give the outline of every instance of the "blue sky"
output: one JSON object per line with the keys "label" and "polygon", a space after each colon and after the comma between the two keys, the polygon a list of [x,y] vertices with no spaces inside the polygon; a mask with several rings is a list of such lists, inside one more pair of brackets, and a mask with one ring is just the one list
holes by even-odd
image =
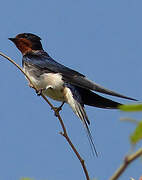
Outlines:
{"label": "blue sky", "polygon": [[[16,48],[7,38],[12,37],[19,33],[26,32],[35,33],[41,37],[44,49],[54,58],[61,63],[84,74],[90,79],[108,88],[128,96],[134,97],[142,101],[142,83],[141,78],[142,56],[142,25],[141,21],[142,13],[141,9],[142,5],[142,1],[136,0],[67,0],[19,1],[15,0],[11,1],[6,0],[1,2],[1,9],[0,13],[1,23],[1,30],[0,37],[1,41],[0,50],[12,58],[21,66],[21,54]],[[35,92],[29,88],[23,75],[11,64],[0,56],[0,80],[1,84],[0,103],[0,167],[1,171],[0,175],[0,179],[7,180],[17,180],[23,177],[30,177],[38,180],[81,179],[85,179],[85,177],[78,160],[75,156],[65,140],[59,133],[61,130],[60,124],[48,105],[41,98],[36,96]],[[80,153],[85,160],[90,177],[100,179],[108,179],[119,166],[122,162],[123,158],[126,154],[131,152],[131,147],[129,141],[129,136],[135,127],[133,124],[119,121],[121,117],[131,117],[140,120],[142,114],[129,113],[124,113],[114,110],[106,110],[89,107],[85,107],[91,123],[90,127],[97,149],[100,154],[98,158],[93,157],[81,122],[72,112],[68,105],[65,105],[61,113],[63,119],[68,131],[70,137]],[[127,170],[120,179],[123,180],[133,177],[136,179],[142,175],[142,164],[140,160],[136,160]],[[130,101],[109,97],[122,103],[132,103]],[[54,105],[58,105],[56,101],[52,101]],[[141,145],[140,143],[134,150],[138,149]]]}

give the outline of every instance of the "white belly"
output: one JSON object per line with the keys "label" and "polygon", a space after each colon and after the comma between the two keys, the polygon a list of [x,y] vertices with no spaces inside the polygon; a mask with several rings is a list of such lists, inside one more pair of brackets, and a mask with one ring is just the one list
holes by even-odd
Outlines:
{"label": "white belly", "polygon": [[30,78],[32,82],[36,87],[39,90],[43,89],[43,91],[44,95],[45,95],[55,100],[60,101],[65,101],[64,94],[64,82],[63,82],[61,74],[57,73],[45,73],[40,76],[41,77],[36,77],[34,74],[29,72],[30,71],[25,71],[26,73]]}
{"label": "white belly", "polygon": [[64,88],[60,89],[56,89],[48,88],[47,90],[43,91],[44,95],[45,95],[57,101],[63,101],[61,102],[65,101],[64,94]]}

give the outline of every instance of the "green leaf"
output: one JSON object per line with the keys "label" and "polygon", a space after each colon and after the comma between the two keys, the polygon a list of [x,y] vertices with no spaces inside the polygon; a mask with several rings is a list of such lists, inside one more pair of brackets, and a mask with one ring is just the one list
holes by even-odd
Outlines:
{"label": "green leaf", "polygon": [[141,139],[142,141],[142,122],[141,120],[138,124],[138,125],[133,133],[132,135],[131,133],[130,140],[133,145],[134,144],[138,143]]}
{"label": "green leaf", "polygon": [[132,104],[128,105],[120,105],[119,108],[120,110],[130,112],[138,111],[142,111],[142,104]]}

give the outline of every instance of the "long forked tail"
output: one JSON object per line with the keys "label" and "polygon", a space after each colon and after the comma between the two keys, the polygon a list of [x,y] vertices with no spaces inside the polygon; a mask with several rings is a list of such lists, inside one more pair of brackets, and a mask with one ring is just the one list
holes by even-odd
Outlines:
{"label": "long forked tail", "polygon": [[66,87],[64,90],[66,101],[71,107],[74,112],[82,121],[87,134],[88,139],[92,150],[93,154],[97,154],[95,155],[98,156],[98,154],[94,143],[93,140],[91,133],[88,126],[90,124],[89,120],[85,111],[82,103],[81,102],[81,98],[79,93],[73,88],[75,87],[70,86],[70,88]]}
{"label": "long forked tail", "polygon": [[90,123],[86,113],[83,106],[79,103],[76,101],[75,108],[75,110],[74,111],[77,116],[82,120],[84,127],[86,131],[90,146],[92,150],[93,156],[95,153],[98,158],[98,153],[95,146],[92,136],[90,130],[88,126]]}

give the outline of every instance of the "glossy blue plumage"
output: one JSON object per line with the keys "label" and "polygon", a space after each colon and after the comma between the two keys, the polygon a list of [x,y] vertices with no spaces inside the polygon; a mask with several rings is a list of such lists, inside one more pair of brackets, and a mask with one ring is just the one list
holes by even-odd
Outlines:
{"label": "glossy blue plumage", "polygon": [[18,49],[22,52],[23,56],[22,62],[25,73],[29,76],[33,83],[39,90],[42,89],[44,94],[55,100],[65,102],[69,104],[74,112],[82,121],[84,125],[92,148],[97,153],[94,145],[90,131],[88,125],[90,123],[84,108],[84,105],[95,106],[95,107],[113,109],[117,109],[120,103],[111,100],[103,97],[91,91],[96,91],[102,93],[127,99],[134,100],[136,99],[125,96],[113,91],[107,89],[93,82],[88,79],[82,74],[67,67],[57,62],[53,59],[43,50],[41,42],[41,38],[33,34],[29,33],[23,33],[18,35],[14,38],[9,39],[14,42]]}

